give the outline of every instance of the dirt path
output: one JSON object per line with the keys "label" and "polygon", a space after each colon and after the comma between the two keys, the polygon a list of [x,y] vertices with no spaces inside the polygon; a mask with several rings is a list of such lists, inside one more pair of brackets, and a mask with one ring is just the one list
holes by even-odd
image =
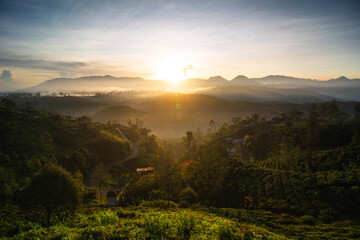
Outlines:
{"label": "dirt path", "polygon": [[[129,155],[123,158],[117,160],[108,164],[103,167],[102,171],[104,171],[120,163],[123,163],[130,159],[131,159],[137,156],[139,150],[138,149],[139,145],[143,142],[144,138],[144,136],[141,136],[136,142],[132,143],[132,147],[131,151]],[[126,140],[130,141],[121,130],[120,128],[116,128],[116,129],[122,136],[124,140]],[[91,179],[88,179],[84,181],[84,184],[89,187],[92,186]]]}
{"label": "dirt path", "polygon": [[[141,144],[144,139],[144,138],[142,135],[136,142],[132,143],[132,149],[129,155],[125,157],[114,162],[112,162],[104,166],[104,170],[106,170],[120,163],[126,162],[128,160],[133,158],[137,156],[138,152],[138,148],[140,144]],[[116,128],[117,131],[122,135],[125,140],[129,140],[127,138],[121,130],[120,128]]]}

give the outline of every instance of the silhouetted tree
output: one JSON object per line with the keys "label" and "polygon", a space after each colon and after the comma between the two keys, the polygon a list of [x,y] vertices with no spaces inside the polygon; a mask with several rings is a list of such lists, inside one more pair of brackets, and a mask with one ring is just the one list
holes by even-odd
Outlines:
{"label": "silhouetted tree", "polygon": [[193,133],[192,131],[187,131],[186,133],[186,137],[183,137],[183,143],[185,146],[187,150],[187,154],[188,160],[190,160],[192,156],[191,156],[193,149],[194,151],[195,143]]}
{"label": "silhouetted tree", "polygon": [[103,165],[104,164],[99,164],[95,169],[92,176],[92,183],[98,188],[100,197],[100,205],[102,205],[102,191],[110,187],[111,183],[111,176],[104,170]]}
{"label": "silhouetted tree", "polygon": [[49,226],[51,222],[51,217],[55,212],[75,210],[79,206],[80,202],[80,196],[81,196],[78,182],[73,178],[69,172],[58,166],[53,164],[48,164],[43,167],[40,172],[35,175],[30,184],[25,191],[25,195],[26,199],[24,201],[28,202],[31,206],[36,207],[44,208],[46,212],[46,225]]}

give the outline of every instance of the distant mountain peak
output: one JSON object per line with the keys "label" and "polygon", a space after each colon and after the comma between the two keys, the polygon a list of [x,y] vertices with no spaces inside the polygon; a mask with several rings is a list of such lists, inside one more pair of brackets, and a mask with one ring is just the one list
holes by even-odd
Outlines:
{"label": "distant mountain peak", "polygon": [[231,80],[230,83],[231,85],[248,86],[260,86],[263,84],[261,84],[256,81],[252,79],[250,79],[243,75],[238,75],[238,76]]}
{"label": "distant mountain peak", "polygon": [[229,81],[221,76],[218,75],[216,76],[211,77],[207,80],[214,81]]}
{"label": "distant mountain peak", "polygon": [[340,77],[334,80],[349,80],[347,77],[343,76]]}
{"label": "distant mountain peak", "polygon": [[248,80],[249,78],[243,75],[239,75],[237,76],[233,79],[232,80],[232,81],[237,80]]}

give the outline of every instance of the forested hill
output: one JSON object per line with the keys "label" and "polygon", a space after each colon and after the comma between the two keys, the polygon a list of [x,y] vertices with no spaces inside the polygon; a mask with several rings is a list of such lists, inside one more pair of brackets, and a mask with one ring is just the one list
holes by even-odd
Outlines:
{"label": "forested hill", "polygon": [[[208,206],[242,208],[265,209],[280,213],[289,213],[297,215],[310,215],[318,218],[324,222],[330,222],[336,219],[352,218],[360,219],[359,204],[360,200],[360,121],[358,117],[351,119],[337,107],[337,103],[333,101],[312,105],[306,114],[294,109],[279,117],[268,121],[256,114],[243,119],[236,117],[232,122],[223,124],[216,132],[211,121],[209,131],[206,136],[200,132],[188,132],[183,140],[185,148],[177,162],[171,166],[163,167],[163,174],[144,176],[129,184],[124,194],[124,200],[133,203],[141,199],[151,199],[154,193],[164,192],[164,196],[170,195],[173,201],[180,202],[186,204],[200,203]],[[229,150],[234,147],[232,141],[234,139],[244,143],[237,147],[245,149],[230,156]],[[359,111],[359,105],[355,108]]]}
{"label": "forested hill", "polygon": [[128,155],[131,149],[131,143],[127,140],[123,140],[117,133],[112,125],[106,124],[92,123],[90,118],[86,117],[73,118],[69,116],[64,116],[48,112],[33,109],[31,105],[16,106],[13,102],[4,99],[0,106],[0,169],[1,187],[0,200],[5,201],[9,200],[27,186],[29,181],[37,171],[46,164],[51,163],[61,166],[82,182],[84,178],[88,178],[97,167],[101,166],[120,159]]}
{"label": "forested hill", "polygon": [[[175,216],[182,211],[171,213],[170,207],[204,209],[217,214],[225,211],[237,227],[247,221],[293,238],[301,235],[304,230],[310,231],[308,225],[303,228],[297,224],[315,225],[311,229],[318,235],[303,233],[311,239],[325,238],[331,235],[330,231],[337,231],[336,236],[343,233],[352,238],[360,237],[357,227],[360,220],[360,140],[360,104],[355,106],[356,115],[352,117],[340,110],[335,101],[312,104],[306,113],[294,109],[268,121],[257,114],[244,118],[237,117],[217,128],[215,122],[211,119],[207,133],[186,131],[184,138],[166,142],[149,133],[141,121],[129,121],[127,126],[114,123],[102,124],[93,122],[87,117],[74,118],[33,109],[29,104],[18,106],[5,98],[0,104],[0,215],[5,222],[0,228],[6,236],[40,236],[51,233],[52,229],[72,227],[72,231],[88,237],[104,236],[126,232],[128,228],[117,227],[126,222],[130,225],[134,224],[141,229],[148,223],[152,226],[149,232],[165,236],[169,226],[180,226],[183,222],[165,226],[161,224],[168,215]],[[95,192],[82,184],[91,177],[96,180],[95,185],[100,193],[106,190],[118,189],[120,193],[117,206],[130,208],[137,206],[141,214],[126,215],[121,209],[100,213],[85,210],[104,203],[101,193],[97,203]],[[118,133],[119,127],[131,142],[141,142],[135,157],[126,162],[117,161],[130,154],[133,145]],[[169,212],[165,214],[157,212],[149,216],[141,215],[153,207],[167,208]],[[149,173],[137,174],[135,168],[154,167]],[[245,235],[245,231],[235,228],[228,233]],[[82,221],[76,215],[77,209],[85,209]],[[118,162],[107,169],[103,167],[114,161]],[[188,234],[194,236],[201,233],[191,230]],[[37,223],[42,223],[47,229],[41,228]],[[229,207],[231,210],[215,210]],[[87,213],[98,217],[86,217]],[[219,237],[218,239],[240,239]],[[100,235],[99,224],[103,230]]]}

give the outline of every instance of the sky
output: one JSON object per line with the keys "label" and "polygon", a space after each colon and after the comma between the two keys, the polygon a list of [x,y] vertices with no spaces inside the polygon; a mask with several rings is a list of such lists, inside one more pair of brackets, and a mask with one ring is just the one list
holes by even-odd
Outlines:
{"label": "sky", "polygon": [[284,75],[324,80],[344,75],[350,78],[360,78],[360,1],[340,0],[336,1],[330,0],[291,0],[239,0],[235,1],[221,0],[174,1],[170,0],[87,1],[73,0],[54,1],[50,0],[0,0],[0,71],[9,70],[13,80],[34,84],[56,77],[77,77],[93,75],[105,75],[139,77],[150,79],[165,78],[170,70],[180,70],[186,66],[192,66],[187,71],[187,77],[207,78],[216,75],[231,79],[239,75],[245,75],[249,77],[262,77],[268,75]]}

